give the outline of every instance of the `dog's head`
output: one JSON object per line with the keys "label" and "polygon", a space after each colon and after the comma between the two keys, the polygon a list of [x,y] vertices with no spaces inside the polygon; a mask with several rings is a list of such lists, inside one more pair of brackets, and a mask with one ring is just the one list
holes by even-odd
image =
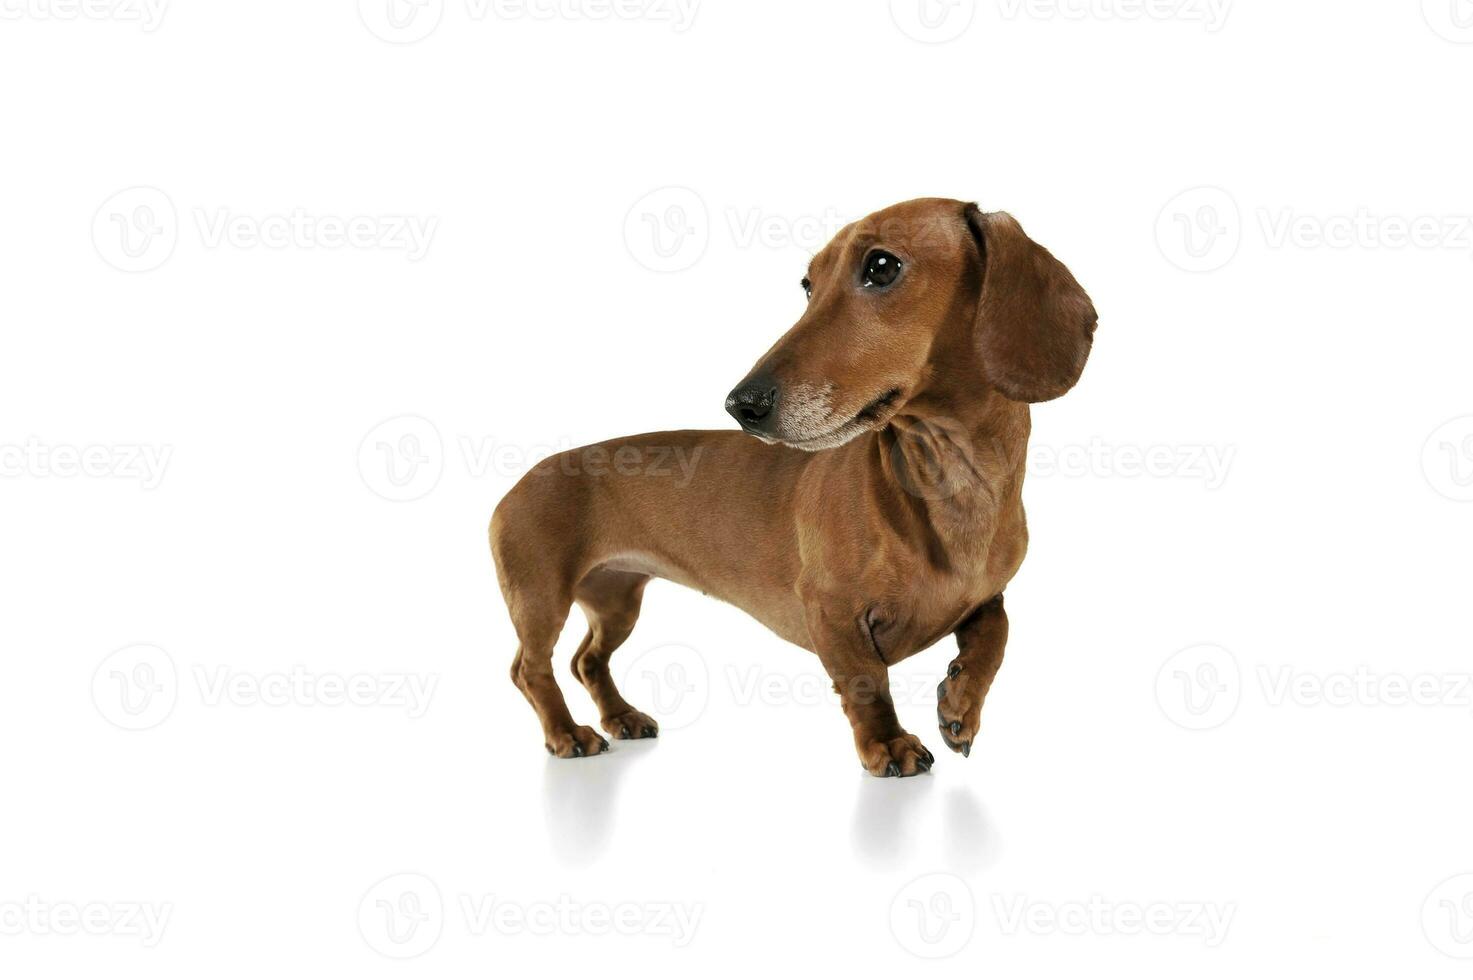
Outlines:
{"label": "dog's head", "polygon": [[1006,212],[981,213],[974,204],[942,199],[920,199],[892,206],[843,229],[812,261],[802,284],[809,297],[806,312],[728,396],[725,408],[747,431],[765,440],[813,451],[837,446],[868,430],[884,426],[909,403],[928,394],[960,395],[988,386],[1010,399],[1029,403],[1055,398],[1070,389],[1080,376],[1091,347],[1097,317],[1088,296],[1065,267],[1026,235]]}

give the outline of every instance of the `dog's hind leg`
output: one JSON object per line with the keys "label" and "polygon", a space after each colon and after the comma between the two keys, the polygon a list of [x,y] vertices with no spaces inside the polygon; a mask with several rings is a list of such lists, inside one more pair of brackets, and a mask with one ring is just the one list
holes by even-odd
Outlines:
{"label": "dog's hind leg", "polygon": [[643,592],[649,576],[644,574],[606,569],[594,569],[579,582],[574,593],[576,601],[586,614],[590,629],[572,658],[572,670],[594,699],[600,713],[602,727],[612,736],[623,739],[657,737],[658,725],[651,717],[633,708],[622,696],[615,685],[608,666],[609,657],[629,636],[639,615]]}
{"label": "dog's hind leg", "polygon": [[572,603],[572,587],[563,579],[562,563],[546,560],[552,556],[536,557],[531,544],[510,531],[499,512],[491,527],[492,550],[496,561],[498,578],[520,644],[509,674],[537,714],[543,729],[545,747],[554,755],[565,758],[595,755],[607,750],[609,744],[595,729],[574,722],[553,673],[552,654]]}
{"label": "dog's hind leg", "polygon": [[511,671],[512,679],[536,712],[543,727],[545,745],[552,754],[565,758],[599,754],[608,748],[608,742],[591,727],[575,724],[553,673],[552,664],[553,647],[566,617],[565,608],[554,616],[518,617],[514,619],[520,643]]}

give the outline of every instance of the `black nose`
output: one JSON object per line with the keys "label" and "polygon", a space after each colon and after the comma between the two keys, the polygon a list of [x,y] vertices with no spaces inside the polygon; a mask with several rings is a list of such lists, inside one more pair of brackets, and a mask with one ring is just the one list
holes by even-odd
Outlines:
{"label": "black nose", "polygon": [[775,419],[777,402],[779,393],[777,384],[769,375],[751,376],[736,387],[726,398],[725,409],[748,432],[765,432]]}

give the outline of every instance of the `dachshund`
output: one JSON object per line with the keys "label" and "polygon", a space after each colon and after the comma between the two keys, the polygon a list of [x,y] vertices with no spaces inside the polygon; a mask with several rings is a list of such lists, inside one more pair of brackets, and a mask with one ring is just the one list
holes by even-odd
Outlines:
{"label": "dachshund", "polygon": [[[1072,274],[1009,215],[955,200],[927,198],[897,204],[845,227],[813,258],[801,283],[808,297],[805,312],[728,395],[725,406],[742,431],[669,431],[621,438],[551,456],[533,467],[496,507],[489,531],[496,572],[519,642],[510,675],[539,717],[547,750],[558,757],[592,756],[609,749],[605,737],[573,720],[552,670],[553,647],[574,602],[585,612],[590,627],[573,657],[571,669],[595,702],[603,729],[615,738],[655,738],[659,724],[624,700],[610,675],[609,658],[632,633],[647,582],[657,575],[735,604],[783,638],[816,654],[833,681],[863,767],[874,776],[910,776],[929,771],[936,759],[917,737],[901,728],[888,687],[887,668],[954,633],[959,649],[938,689],[938,731],[947,748],[967,756],[979,729],[981,709],[1002,660],[1009,627],[1001,595],[1024,559],[1027,539],[1022,493],[1031,404],[1056,398],[1075,386],[1088,359],[1097,319],[1092,303]],[[673,456],[687,462],[682,479],[653,477]]]}

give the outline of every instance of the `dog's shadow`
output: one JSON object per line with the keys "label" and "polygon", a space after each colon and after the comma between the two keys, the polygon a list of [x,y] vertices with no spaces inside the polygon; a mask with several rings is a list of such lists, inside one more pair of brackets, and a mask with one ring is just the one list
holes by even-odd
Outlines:
{"label": "dog's shadow", "polygon": [[880,778],[863,775],[856,796],[853,827],[854,852],[868,864],[879,867],[890,866],[907,856],[921,840],[929,847],[939,842],[948,866],[960,870],[976,870],[992,864],[997,857],[999,838],[991,819],[973,788],[959,785],[940,790],[933,775],[906,779]]}
{"label": "dog's shadow", "polygon": [[617,803],[621,783],[632,767],[638,765],[656,746],[655,740],[628,740],[619,742],[612,751],[590,759],[561,759],[548,757],[545,764],[542,793],[545,822],[551,845],[558,858],[567,864],[586,865],[600,858],[608,848],[616,825]]}

